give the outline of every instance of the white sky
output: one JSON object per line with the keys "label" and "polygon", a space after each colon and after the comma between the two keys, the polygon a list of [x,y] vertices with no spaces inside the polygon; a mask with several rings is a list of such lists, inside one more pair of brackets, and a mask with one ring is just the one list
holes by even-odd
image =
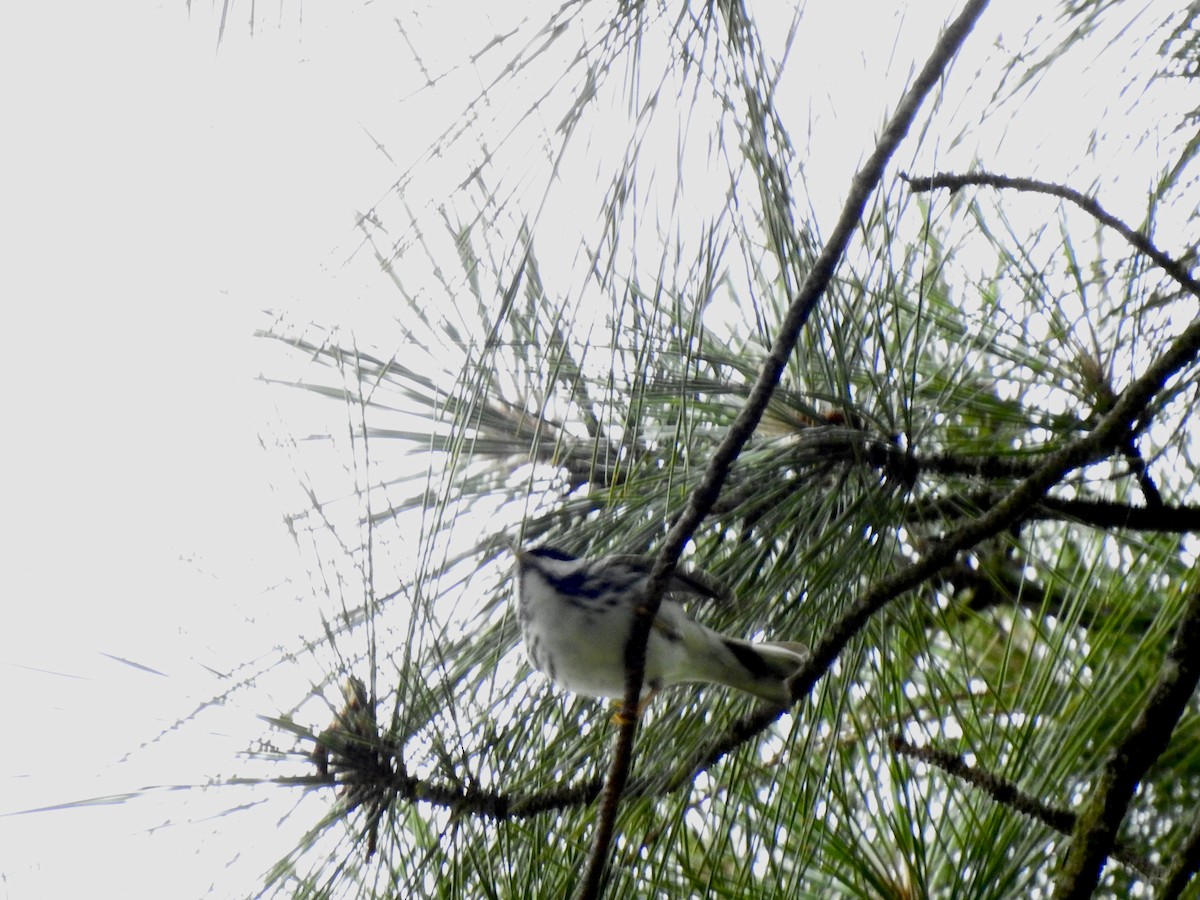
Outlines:
{"label": "white sky", "polygon": [[[234,753],[261,730],[252,709],[231,708],[119,764],[121,758],[222,688],[205,666],[222,671],[313,628],[304,611],[262,602],[271,585],[303,582],[303,566],[280,521],[279,481],[256,441],[280,416],[251,381],[265,358],[251,337],[260,309],[356,303],[367,282],[341,268],[353,239],[353,213],[384,193],[397,174],[361,130],[365,121],[391,128],[388,151],[411,162],[429,138],[418,134],[407,147],[396,115],[402,69],[384,5],[304,3],[305,21],[280,23],[273,5],[252,41],[245,33],[249,2],[236,3],[221,51],[216,53],[216,11],[199,3],[190,22],[183,2],[9,3],[0,15],[0,284],[7,338],[0,363],[8,434],[2,480],[5,620],[0,633],[1,813],[238,772]],[[256,828],[252,814],[146,832],[268,796],[262,790],[207,794],[43,814],[0,817],[0,895],[17,898],[110,895],[128,898],[200,895],[212,881],[251,887],[258,872],[293,845],[304,814],[274,828],[285,807],[271,806]],[[828,127],[875,128],[883,112],[877,95],[866,126],[834,108]],[[451,51],[484,45],[490,28],[481,15],[461,25],[478,28]],[[1099,92],[1082,92],[1075,106],[1087,116]],[[163,674],[141,671],[103,654],[126,658]],[[224,867],[249,840],[239,868]],[[285,16],[301,8],[284,0]]]}
{"label": "white sky", "polygon": [[[246,709],[222,717],[247,726],[226,738],[199,730],[123,766],[115,762],[222,688],[202,665],[224,668],[271,645],[260,599],[264,588],[296,575],[297,563],[256,435],[269,410],[251,381],[261,359],[250,336],[259,310],[322,292],[337,261],[332,251],[351,232],[354,208],[388,184],[354,118],[366,62],[351,70],[310,60],[295,28],[281,34],[275,20],[250,44],[239,3],[226,46],[216,55],[216,20],[204,3],[189,23],[183,3],[8,3],[0,15],[0,205],[0,295],[4,298],[6,349],[1,361],[8,435],[3,473],[5,621],[0,633],[4,737],[0,742],[0,813],[237,771],[236,760],[220,757],[260,730]],[[164,828],[149,842],[141,830],[249,801],[249,794],[180,799],[0,819],[0,897],[198,896],[236,854],[218,839],[197,839],[215,828]],[[310,18],[302,40],[320,43],[324,23]],[[271,611],[283,643],[298,629]],[[107,653],[155,668],[162,677],[115,662]],[[342,38],[353,43],[355,18],[341,19]],[[253,875],[275,857],[251,853]],[[253,832],[256,846],[274,834],[269,828]]]}

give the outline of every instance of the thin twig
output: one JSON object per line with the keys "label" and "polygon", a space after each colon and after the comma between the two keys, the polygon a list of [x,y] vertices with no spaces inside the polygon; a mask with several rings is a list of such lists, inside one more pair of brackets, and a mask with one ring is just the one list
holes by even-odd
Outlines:
{"label": "thin twig", "polygon": [[[417,779],[397,768],[389,777],[376,781],[372,786],[381,792],[391,792],[397,799],[412,803],[423,803],[483,819],[509,821],[530,818],[543,813],[577,808],[591,804],[599,795],[604,782],[598,777],[582,781],[553,790],[522,796],[454,783]],[[270,784],[281,786],[313,788],[343,786],[334,773],[323,775],[284,777],[266,780],[254,778],[230,778],[210,786],[236,786]]]}
{"label": "thin twig", "polygon": [[[1059,498],[1046,496],[1030,509],[1024,520],[1054,520],[1071,522],[1096,528],[1181,534],[1200,531],[1200,506],[1164,506],[1157,509],[1110,501]],[[908,521],[918,523],[941,519],[964,518],[972,509],[985,509],[997,502],[1001,494],[993,489],[976,493],[936,498],[912,506],[906,516]]]}
{"label": "thin twig", "polygon": [[1150,474],[1148,465],[1137,446],[1135,437],[1131,434],[1125,443],[1123,451],[1130,468],[1142,491],[1147,507],[1157,510],[1162,510],[1164,503],[1160,490]]}
{"label": "thin twig", "polygon": [[1117,231],[1135,248],[1149,257],[1173,279],[1194,296],[1200,299],[1200,283],[1190,275],[1184,266],[1156,247],[1148,237],[1105,210],[1096,200],[1066,186],[1025,178],[1012,177],[981,172],[963,174],[937,173],[931,176],[917,176],[901,175],[917,193],[946,187],[953,192],[967,186],[983,186],[1046,194],[1071,202],[1105,225]]}
{"label": "thin twig", "polygon": [[[1020,790],[1014,783],[980,767],[968,765],[960,756],[935,747],[916,745],[899,736],[893,736],[889,741],[890,746],[898,753],[930,764],[982,790],[996,802],[1037,821],[1062,834],[1070,835],[1076,823],[1076,814],[1068,810],[1055,808]],[[1152,880],[1160,879],[1163,874],[1161,868],[1143,857],[1125,842],[1118,842],[1114,849],[1113,857]]]}
{"label": "thin twig", "polygon": [[691,494],[687,508],[668,533],[658,553],[626,650],[627,681],[622,715],[587,865],[577,896],[583,900],[597,898],[610,853],[618,807],[628,779],[637,724],[637,707],[644,679],[645,651],[650,629],[670,576],[686,543],[716,501],[733,464],[760,421],[802,329],[825,290],[862,217],[866,204],[882,178],[884,167],[906,135],[925,96],[932,91],[985,8],[988,0],[968,0],[961,14],[945,30],[917,78],[901,100],[868,160],[852,180],[846,202],[830,237],[788,308],[775,340],[747,400],[710,462],[700,483]]}

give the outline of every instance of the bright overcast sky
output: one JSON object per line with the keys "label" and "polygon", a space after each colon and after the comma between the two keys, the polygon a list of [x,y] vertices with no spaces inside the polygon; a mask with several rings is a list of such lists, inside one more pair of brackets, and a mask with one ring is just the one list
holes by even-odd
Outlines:
{"label": "bright overcast sky", "polygon": [[[268,645],[255,601],[268,586],[295,575],[296,553],[285,533],[256,436],[268,413],[251,381],[259,366],[252,337],[259,310],[320,293],[353,226],[355,206],[385,189],[389,179],[355,120],[364,85],[381,82],[369,52],[342,66],[327,53],[330,29],[310,7],[302,31],[270,20],[251,44],[244,21],[250,4],[236,4],[227,44],[216,54],[216,13],[201,2],[190,22],[181,2],[7,4],[0,16],[0,100],[5,136],[0,145],[0,191],[6,348],[2,368],[8,437],[3,479],[5,623],[0,632],[4,737],[0,742],[0,813],[211,776],[237,775],[237,761],[218,757],[262,731],[248,710],[234,710],[250,727],[228,736],[198,730],[120,765],[117,761],[222,688],[203,665],[219,669]],[[246,792],[180,805],[178,794],[119,806],[0,818],[0,897],[197,896],[250,839],[251,877],[270,862],[272,826],[247,833],[236,816],[197,828],[169,826],[148,839],[143,830],[252,801]],[[339,16],[339,41],[370,46],[359,15]],[[228,825],[241,838],[200,840]],[[176,765],[192,750],[217,758]],[[275,616],[286,641],[297,627]],[[111,657],[129,660],[163,674],[140,670]]]}
{"label": "bright overcast sky", "polygon": [[[3,480],[5,623],[0,632],[4,737],[0,742],[0,814],[238,772],[235,754],[263,729],[253,710],[233,705],[218,719],[137,749],[221,689],[215,675],[313,627],[313,621],[255,603],[273,585],[303,578],[272,487],[280,481],[256,443],[264,429],[287,430],[252,382],[263,357],[250,335],[265,308],[317,308],[355,294],[364,282],[342,268],[354,238],[354,213],[384,194],[397,173],[362,130],[369,121],[386,126],[402,95],[397,39],[383,4],[303,4],[304,24],[293,21],[301,3],[258,4],[259,15],[292,17],[261,19],[252,41],[246,30],[249,1],[236,2],[220,52],[215,50],[219,4],[196,3],[192,19],[179,2],[9,3],[0,15],[0,104],[5,134],[0,146],[0,286],[7,328],[2,370],[8,427]],[[128,897],[192,896],[226,880],[225,864],[246,848],[227,882],[252,888],[254,876],[296,841],[295,828],[317,817],[291,816],[285,829],[274,828],[290,805],[271,806],[253,829],[254,813],[158,829],[268,796],[246,790],[89,808],[0,818],[0,890],[12,898],[106,895]],[[460,39],[455,52],[484,45],[488,27],[480,16],[478,35]],[[894,97],[868,97],[872,128]],[[1085,112],[1097,92],[1080,92],[1074,105]],[[279,710],[298,698],[277,697]]]}

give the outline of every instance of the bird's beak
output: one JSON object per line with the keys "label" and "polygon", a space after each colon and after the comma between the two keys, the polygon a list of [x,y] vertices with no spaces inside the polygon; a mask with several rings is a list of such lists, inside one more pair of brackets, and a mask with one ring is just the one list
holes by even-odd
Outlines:
{"label": "bird's beak", "polygon": [[519,563],[523,563],[527,561],[527,554],[516,541],[511,538],[506,537],[505,542],[507,547]]}

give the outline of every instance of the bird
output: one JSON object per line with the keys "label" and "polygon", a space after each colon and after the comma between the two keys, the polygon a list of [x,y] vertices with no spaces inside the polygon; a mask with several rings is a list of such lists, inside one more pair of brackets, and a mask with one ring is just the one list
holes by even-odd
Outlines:
{"label": "bird", "polygon": [[[634,616],[653,564],[649,558],[625,555],[578,558],[552,546],[515,551],[518,586],[518,618],[526,653],[532,665],[561,687],[587,697],[623,698],[626,684],[625,650],[633,628]],[[787,680],[807,662],[808,650],[801,642],[752,642],[724,635],[695,621],[671,595],[688,594],[716,598],[722,595],[701,572],[675,571],[649,632],[640,710],[657,690],[676,683],[712,683],[734,688],[780,706],[789,705],[791,698]]]}

